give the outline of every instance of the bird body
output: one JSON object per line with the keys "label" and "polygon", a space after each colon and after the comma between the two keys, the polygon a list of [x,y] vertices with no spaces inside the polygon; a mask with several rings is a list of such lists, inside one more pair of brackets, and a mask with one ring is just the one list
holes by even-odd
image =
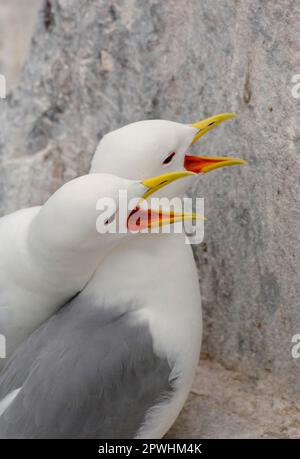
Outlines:
{"label": "bird body", "polygon": [[[99,198],[112,195],[117,202],[119,189],[128,190],[128,199],[140,196],[149,188],[138,181],[132,181],[106,174],[91,174],[75,179],[61,187],[43,206],[25,209],[16,212],[0,219],[0,332],[6,339],[7,357],[38,327],[84,287],[95,271],[100,262],[119,239],[119,234],[98,234],[96,223],[99,212],[96,207]],[[6,359],[0,359],[0,365],[4,364]]]}
{"label": "bird body", "polygon": [[[29,246],[28,239],[31,224],[41,209],[38,207],[21,210],[5,217],[0,220],[0,282],[1,286],[0,297],[0,331],[6,338],[7,353],[10,355],[17,345],[25,339],[27,335],[44,320],[46,311],[46,318],[55,312],[55,306],[64,300],[64,295],[55,287],[52,292],[47,281],[45,283],[45,273],[39,267]],[[72,286],[68,285],[69,292],[72,291]]]}
{"label": "bird body", "polygon": [[[32,334],[17,350],[0,376],[0,438],[161,438],[171,426],[181,410],[190,389],[200,353],[202,330],[201,302],[197,272],[190,245],[185,244],[185,234],[138,234],[122,240],[107,253],[83,291]],[[98,148],[91,167],[91,173],[122,174],[125,178],[135,180],[175,170],[185,170],[189,163],[194,172],[204,172],[208,164],[209,170],[224,165],[241,164],[234,159],[225,164],[225,159],[187,157],[187,149],[200,135],[231,115],[225,114],[188,126],[157,120],[130,125],[105,137]],[[164,195],[181,197],[190,182],[183,181],[165,191]]]}
{"label": "bird body", "polygon": [[[115,304],[131,305],[138,313],[141,323],[146,324],[150,332],[153,349],[156,355],[166,360],[170,365],[168,380],[171,385],[170,391],[157,403],[153,403],[146,414],[145,419],[135,436],[139,438],[161,438],[169,429],[176,419],[183,405],[190,390],[199,358],[202,333],[202,318],[201,301],[197,273],[193,258],[191,247],[185,243],[183,234],[155,234],[151,235],[139,235],[135,240],[125,241],[112,252],[105,263],[99,267],[84,294],[94,298],[95,292],[101,292],[101,297],[110,298],[109,304],[110,309]],[[117,278],[118,287],[112,294],[113,284]]]}
{"label": "bird body", "polygon": [[[0,438],[159,438],[165,434],[178,415],[190,389],[199,355],[201,339],[201,308],[198,290],[188,291],[197,281],[197,273],[183,251],[183,256],[178,263],[176,247],[181,251],[182,243],[176,235],[159,234],[152,238],[142,235],[131,238],[112,251],[107,259],[98,269],[86,289],[38,330],[18,349],[0,378],[0,397],[4,406],[0,422]],[[172,275],[164,278],[172,265]],[[164,239],[164,248],[161,254],[161,240]]]}

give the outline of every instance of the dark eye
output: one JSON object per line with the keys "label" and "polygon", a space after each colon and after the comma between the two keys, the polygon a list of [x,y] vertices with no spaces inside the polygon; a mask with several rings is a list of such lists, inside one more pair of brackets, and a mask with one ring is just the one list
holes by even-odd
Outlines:
{"label": "dark eye", "polygon": [[116,215],[116,213],[112,215],[109,219],[105,220],[104,225],[107,226],[107,225],[112,223],[115,219]]}
{"label": "dark eye", "polygon": [[169,154],[163,162],[164,165],[170,164],[172,161],[176,153],[175,152],[171,152],[173,153]]}

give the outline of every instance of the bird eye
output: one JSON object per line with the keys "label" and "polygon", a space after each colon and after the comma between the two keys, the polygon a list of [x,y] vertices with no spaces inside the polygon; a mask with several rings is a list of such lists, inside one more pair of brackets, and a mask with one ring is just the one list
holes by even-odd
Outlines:
{"label": "bird eye", "polygon": [[166,165],[170,164],[175,156],[175,154],[177,153],[173,152],[171,153],[167,156],[163,162],[164,165]]}
{"label": "bird eye", "polygon": [[116,215],[116,213],[113,214],[113,215],[106,220],[105,219],[104,225],[107,226],[107,225],[112,223],[115,219]]}

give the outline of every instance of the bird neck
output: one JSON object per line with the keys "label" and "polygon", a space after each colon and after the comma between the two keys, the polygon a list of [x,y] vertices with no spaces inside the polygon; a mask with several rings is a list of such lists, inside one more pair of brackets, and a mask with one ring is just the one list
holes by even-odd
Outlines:
{"label": "bird neck", "polygon": [[[185,234],[140,234],[123,241],[119,246],[115,248],[103,262],[88,285],[85,290],[88,295],[97,295],[101,291],[101,297],[111,298],[112,303],[116,305],[142,297],[151,308],[164,308],[166,313],[172,310],[172,303],[186,302],[186,290],[191,290],[190,285],[195,292],[189,292],[191,296],[199,294],[198,279],[191,247],[185,243]],[[136,301],[132,302],[137,308],[146,306]]]}
{"label": "bird neck", "polygon": [[45,289],[51,291],[56,291],[59,296],[60,291],[69,298],[71,296],[81,290],[92,276],[102,258],[106,255],[106,250],[102,248],[98,250],[92,243],[90,247],[79,248],[76,250],[71,246],[65,246],[61,240],[51,236],[59,233],[59,228],[54,224],[48,225],[47,219],[42,213],[42,207],[40,212],[34,217],[26,232],[24,245],[32,268],[31,276],[36,281],[38,277],[45,285]]}

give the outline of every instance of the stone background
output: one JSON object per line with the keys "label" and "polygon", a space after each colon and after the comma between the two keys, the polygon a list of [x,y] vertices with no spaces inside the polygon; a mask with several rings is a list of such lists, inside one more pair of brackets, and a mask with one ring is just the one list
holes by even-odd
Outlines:
{"label": "stone background", "polygon": [[[0,213],[4,214],[24,206],[42,203],[61,183],[87,171],[95,146],[104,133],[132,121],[154,117],[191,122],[219,112],[232,111],[239,113],[240,120],[222,125],[194,148],[203,154],[241,156],[249,161],[249,166],[215,172],[201,178],[190,194],[204,196],[207,216],[205,242],[195,248],[203,300],[205,336],[201,364],[192,395],[169,437],[300,437],[300,361],[291,357],[291,337],[300,331],[300,210],[299,205],[300,179],[300,100],[292,97],[292,76],[300,72],[300,2],[295,0],[164,0],[28,0],[0,0],[0,73],[6,74],[8,88],[14,88],[5,101],[0,100]],[[34,22],[35,26],[29,57],[25,59]]]}

